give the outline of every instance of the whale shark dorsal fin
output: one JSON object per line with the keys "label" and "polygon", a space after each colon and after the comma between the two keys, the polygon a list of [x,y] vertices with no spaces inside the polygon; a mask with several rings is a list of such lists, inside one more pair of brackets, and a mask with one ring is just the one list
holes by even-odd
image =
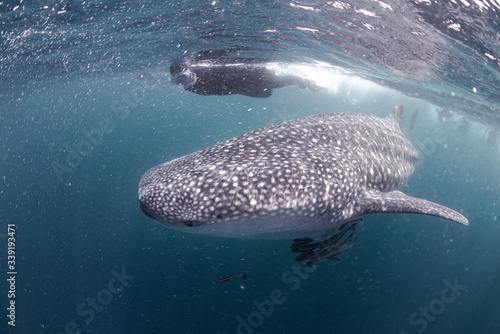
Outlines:
{"label": "whale shark dorsal fin", "polygon": [[386,119],[394,121],[399,127],[401,126],[403,114],[403,107],[401,104],[394,107],[394,108],[389,114],[386,118]]}
{"label": "whale shark dorsal fin", "polygon": [[399,191],[382,192],[377,190],[365,190],[363,195],[359,199],[359,206],[362,211],[362,215],[374,213],[411,213],[429,215],[443,218],[466,226],[469,225],[467,218],[453,210],[438,204],[422,199],[408,196]]}
{"label": "whale shark dorsal fin", "polygon": [[416,109],[412,114],[407,124],[406,125],[404,133],[407,137],[408,138],[410,138],[416,120],[417,114],[418,116],[419,109]]}

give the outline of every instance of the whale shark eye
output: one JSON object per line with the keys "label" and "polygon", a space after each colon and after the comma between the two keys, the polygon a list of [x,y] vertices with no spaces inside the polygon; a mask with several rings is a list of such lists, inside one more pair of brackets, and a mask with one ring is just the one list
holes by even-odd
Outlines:
{"label": "whale shark eye", "polygon": [[187,226],[191,227],[195,226],[194,221],[190,220],[186,221],[183,223]]}

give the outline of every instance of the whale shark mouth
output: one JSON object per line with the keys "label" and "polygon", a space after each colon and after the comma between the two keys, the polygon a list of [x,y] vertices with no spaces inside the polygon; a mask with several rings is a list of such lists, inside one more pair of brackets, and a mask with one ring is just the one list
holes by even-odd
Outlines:
{"label": "whale shark mouth", "polygon": [[148,207],[141,201],[139,201],[140,208],[143,213],[149,218],[153,220],[158,221],[158,219],[148,211]]}

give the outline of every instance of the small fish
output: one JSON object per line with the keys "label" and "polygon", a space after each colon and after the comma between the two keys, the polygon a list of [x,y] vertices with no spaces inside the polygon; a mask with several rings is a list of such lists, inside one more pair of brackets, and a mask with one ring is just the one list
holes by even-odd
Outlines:
{"label": "small fish", "polygon": [[218,282],[226,282],[237,277],[241,277],[246,280],[248,276],[247,274],[236,274],[238,275],[234,275],[223,277],[221,277],[216,280]]}
{"label": "small fish", "polygon": [[355,231],[356,223],[362,220],[361,218],[356,220],[350,221],[345,223],[338,228],[315,238],[308,238],[294,239],[291,248],[293,252],[302,253],[296,257],[297,262],[309,260],[302,265],[305,267],[311,267],[322,261],[329,259],[336,261],[339,261],[338,256],[343,254],[352,248],[356,240]]}

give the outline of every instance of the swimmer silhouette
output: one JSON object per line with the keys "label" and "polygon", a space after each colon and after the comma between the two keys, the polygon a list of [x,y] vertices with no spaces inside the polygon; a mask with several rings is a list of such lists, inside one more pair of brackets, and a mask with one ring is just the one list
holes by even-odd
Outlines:
{"label": "swimmer silhouette", "polygon": [[224,95],[239,94],[251,97],[257,97],[262,98],[272,96],[273,89],[291,85],[296,85],[302,88],[308,87],[312,90],[316,90],[319,88],[308,80],[298,77],[287,75],[277,75],[270,67],[271,61],[257,58],[253,59],[240,58],[204,57],[204,55],[190,59],[184,59],[173,61],[170,67],[171,79],[172,83],[184,85],[185,90],[202,95]]}

